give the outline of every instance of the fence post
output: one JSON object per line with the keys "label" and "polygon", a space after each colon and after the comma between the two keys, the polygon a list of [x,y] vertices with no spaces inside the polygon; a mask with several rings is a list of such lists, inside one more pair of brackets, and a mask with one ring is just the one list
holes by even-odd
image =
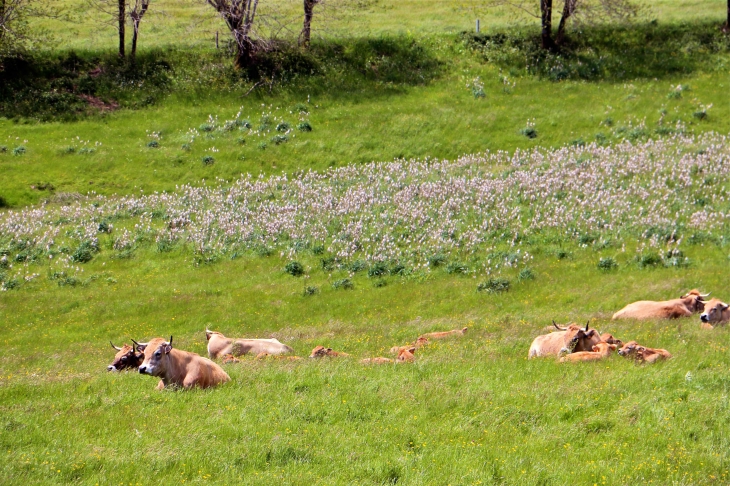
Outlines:
{"label": "fence post", "polygon": [[477,34],[480,33],[480,20],[478,19],[476,19],[476,32]]}

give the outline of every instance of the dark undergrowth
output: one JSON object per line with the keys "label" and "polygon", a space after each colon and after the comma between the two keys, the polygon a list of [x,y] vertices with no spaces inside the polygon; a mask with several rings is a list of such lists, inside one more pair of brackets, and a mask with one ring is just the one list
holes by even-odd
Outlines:
{"label": "dark undergrowth", "polygon": [[370,39],[356,39],[315,44],[310,51],[304,51],[289,43],[280,43],[272,49],[258,54],[250,67],[240,71],[233,68],[232,57],[225,51],[182,51],[175,48],[152,51],[138,55],[135,63],[123,60],[111,53],[100,54],[91,52],[44,53],[29,57],[5,59],[0,74],[0,116],[18,120],[31,119],[43,121],[60,120],[68,121],[121,108],[137,109],[155,104],[171,92],[190,92],[198,95],[229,90],[261,92],[277,89],[293,89],[312,94],[324,93],[347,96],[364,91],[371,93],[379,90],[385,93],[399,90],[404,86],[428,83],[439,74],[442,64],[422,43],[403,37],[381,37]]}
{"label": "dark undergrowth", "polygon": [[677,76],[684,76],[703,71],[728,69],[728,60],[724,57],[730,50],[730,36],[721,32],[716,23],[702,22],[675,24],[662,24],[654,21],[640,24],[617,25],[613,24],[572,31],[564,44],[553,53],[540,48],[539,31],[513,30],[490,34],[463,33],[462,37],[467,44],[483,56],[484,60],[516,73],[524,72],[554,81],[569,80],[610,81],[622,81],[634,79],[660,79]]}

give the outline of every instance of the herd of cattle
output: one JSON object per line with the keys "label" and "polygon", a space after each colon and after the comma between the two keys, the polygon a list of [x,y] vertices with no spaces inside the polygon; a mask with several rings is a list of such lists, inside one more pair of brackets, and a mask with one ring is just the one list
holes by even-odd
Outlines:
{"label": "herd of cattle", "polygon": [[[118,351],[112,364],[106,368],[110,371],[119,371],[125,369],[137,369],[139,373],[151,375],[160,378],[158,389],[172,386],[188,388],[193,387],[207,388],[230,381],[230,377],[214,360],[220,360],[224,363],[238,362],[238,356],[255,355],[257,359],[275,358],[291,360],[303,359],[289,354],[295,350],[275,339],[231,339],[218,332],[206,330],[208,358],[172,347],[172,335],[169,341],[158,337],[142,344],[132,340],[133,345],[126,344],[120,348],[111,343],[112,347]],[[562,362],[595,361],[605,359],[616,349],[619,355],[650,363],[672,357],[668,350],[645,347],[632,340],[625,344],[610,334],[573,324],[561,328],[553,320],[552,332],[536,337],[529,349],[528,358],[555,356]],[[703,330],[730,322],[730,306],[718,299],[704,300],[710,294],[702,294],[695,289],[680,298],[667,301],[639,301],[628,305],[613,315],[613,319],[635,319],[678,318],[699,312]],[[396,358],[377,357],[362,359],[363,364],[408,363],[414,361],[417,350],[425,346],[432,340],[465,335],[467,328],[424,334],[408,345],[392,347],[390,351]],[[348,353],[338,352],[323,346],[317,346],[312,351],[310,358],[337,357],[350,357]]]}

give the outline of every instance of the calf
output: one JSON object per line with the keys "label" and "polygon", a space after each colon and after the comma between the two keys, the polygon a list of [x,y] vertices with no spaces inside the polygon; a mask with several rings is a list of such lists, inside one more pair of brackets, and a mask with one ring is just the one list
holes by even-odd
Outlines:
{"label": "calf", "polygon": [[143,353],[135,353],[133,346],[125,344],[121,348],[116,346],[110,341],[111,346],[118,351],[114,358],[112,364],[107,367],[107,371],[120,371],[128,368],[137,369],[142,362],[144,357]]}
{"label": "calf", "polygon": [[719,325],[725,325],[730,319],[730,306],[716,298],[714,298],[704,304],[704,308],[703,313],[699,316],[703,324],[703,328],[713,328]]}
{"label": "calf", "polygon": [[618,352],[619,355],[636,359],[637,361],[644,362],[653,363],[658,360],[664,359],[668,359],[672,357],[671,353],[664,349],[648,348],[639,344],[635,341],[630,341],[623,346]]}
{"label": "calf", "polygon": [[467,332],[468,328],[464,327],[465,328],[448,331],[427,333],[419,337],[419,339],[423,338],[430,339],[441,339],[450,337],[455,336],[463,336]]}
{"label": "calf", "polygon": [[612,335],[608,333],[603,333],[600,337],[601,341],[602,341],[609,344],[614,344],[619,348],[623,346],[623,342],[619,339],[616,338]]}
{"label": "calf", "polygon": [[349,357],[350,355],[346,353],[333,351],[332,348],[326,348],[322,346],[316,346],[312,351],[309,357],[311,358],[332,357]]}
{"label": "calf", "polygon": [[611,351],[615,351],[617,348],[617,344],[610,344],[605,342],[601,342],[593,346],[591,353],[586,351],[569,354],[560,358],[560,362],[598,361],[606,358],[610,355]]}
{"label": "calf", "polygon": [[368,364],[383,364],[392,363],[399,364],[416,361],[414,354],[416,351],[416,347],[410,347],[410,348],[401,350],[395,360],[389,358],[379,357],[372,358],[368,358],[361,360],[361,363]]}
{"label": "calf", "polygon": [[402,346],[395,346],[390,349],[390,353],[393,354],[398,355],[402,350],[406,350],[414,347],[418,349],[424,346],[429,343],[429,338],[421,336],[413,343]]}
{"label": "calf", "polygon": [[265,352],[271,355],[278,355],[293,352],[292,348],[280,342],[276,339],[242,339],[227,338],[221,333],[205,329],[206,334],[208,354],[211,359],[217,359],[228,354],[235,356],[239,356],[247,354],[257,354]]}
{"label": "calf", "polygon": [[144,361],[139,367],[139,373],[147,374],[161,378],[157,388],[161,389],[171,386],[181,386],[185,388],[197,387],[204,388],[212,387],[229,381],[230,377],[221,367],[209,359],[201,357],[197,354],[172,348],[172,335],[169,342],[161,338],[155,338],[146,343],[135,343],[137,350],[144,353]]}

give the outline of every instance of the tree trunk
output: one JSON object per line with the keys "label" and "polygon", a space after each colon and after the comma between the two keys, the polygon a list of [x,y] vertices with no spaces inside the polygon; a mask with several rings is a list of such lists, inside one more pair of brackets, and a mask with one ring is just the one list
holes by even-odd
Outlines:
{"label": "tree trunk", "polygon": [[0,42],[3,39],[5,31],[4,27],[5,21],[6,4],[6,0],[0,0]]}
{"label": "tree trunk", "polygon": [[241,69],[247,67],[252,64],[253,58],[253,45],[250,41],[250,39],[246,39],[238,42],[237,43],[235,66],[237,69]]}
{"label": "tree trunk", "polygon": [[133,30],[132,45],[130,55],[132,62],[134,62],[136,56],[137,44],[139,28],[139,20],[135,20],[133,23]]}
{"label": "tree trunk", "polygon": [[552,12],[553,0],[541,0],[541,21],[542,29],[541,36],[543,49],[552,49],[554,45],[552,38]]}
{"label": "tree trunk", "polygon": [[727,18],[723,31],[727,33],[730,33],[730,0],[728,0],[727,5]]}
{"label": "tree trunk", "polygon": [[308,49],[310,45],[311,31],[311,23],[313,16],[313,11],[315,3],[315,0],[303,0],[304,10],[304,19],[303,28],[300,35],[300,45]]}
{"label": "tree trunk", "polygon": [[142,0],[140,4],[139,0],[135,4],[135,6],[130,15],[133,24],[133,28],[132,49],[130,55],[132,62],[134,62],[136,55],[138,35],[139,35],[139,28],[141,21],[147,10],[149,5],[149,0]]}
{"label": "tree trunk", "polygon": [[125,31],[126,9],[126,0],[118,0],[118,21],[119,43],[119,57],[124,59],[125,55]]}
{"label": "tree trunk", "polygon": [[574,0],[565,0],[562,14],[561,19],[556,37],[555,44],[559,46],[562,45],[565,39],[565,30],[567,23],[567,19],[572,15],[574,8]]}

